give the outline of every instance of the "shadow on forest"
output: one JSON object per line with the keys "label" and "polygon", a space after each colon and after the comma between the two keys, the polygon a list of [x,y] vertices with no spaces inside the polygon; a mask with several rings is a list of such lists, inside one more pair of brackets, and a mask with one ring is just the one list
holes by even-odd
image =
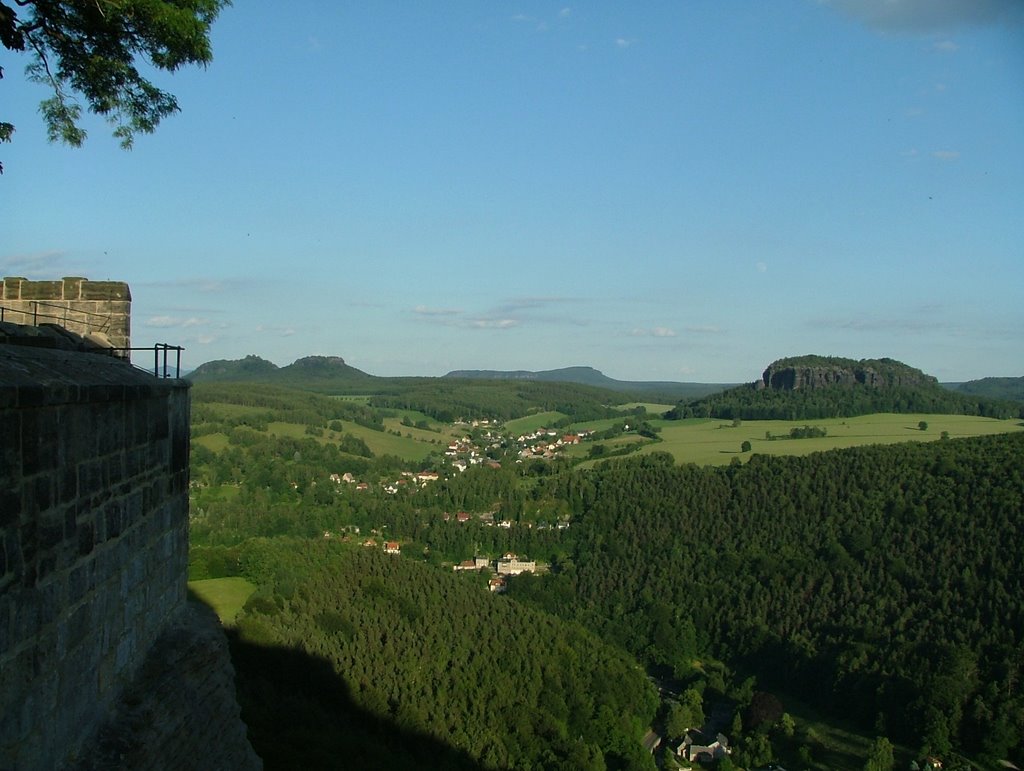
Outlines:
{"label": "shadow on forest", "polygon": [[469,755],[426,735],[404,729],[363,709],[352,701],[348,686],[325,660],[294,649],[262,646],[243,641],[235,629],[226,629],[236,676],[236,688],[253,747],[263,760],[267,771],[278,769],[303,769],[309,771],[320,769],[447,769],[468,771],[481,768]]}

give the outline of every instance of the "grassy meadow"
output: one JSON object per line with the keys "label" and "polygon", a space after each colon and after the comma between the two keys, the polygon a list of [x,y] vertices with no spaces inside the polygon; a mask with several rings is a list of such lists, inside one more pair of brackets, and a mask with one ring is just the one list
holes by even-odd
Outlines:
{"label": "grassy meadow", "polygon": [[564,413],[553,411],[546,411],[544,412],[539,412],[517,419],[507,421],[504,427],[505,432],[515,435],[520,435],[530,433],[538,429],[548,427],[561,420],[567,417]]}
{"label": "grassy meadow", "polygon": [[203,602],[212,608],[217,614],[222,624],[230,625],[256,588],[254,584],[241,577],[227,577],[188,581],[188,588]]}
{"label": "grassy meadow", "polygon": [[[680,421],[654,420],[652,424],[661,428],[661,442],[650,443],[637,453],[668,452],[680,463],[694,463],[700,465],[718,465],[730,463],[735,456],[742,459],[756,453],[772,455],[803,455],[826,450],[870,444],[888,444],[909,441],[934,441],[940,439],[944,430],[952,438],[987,435],[1024,430],[1024,425],[1018,420],[1000,420],[973,416],[930,414],[876,414],[865,416],[804,421],[744,421],[734,428],[731,421],[715,419],[692,419]],[[788,436],[790,429],[807,425],[826,428],[827,436],[820,438],[766,440],[766,433],[778,436]],[[740,450],[743,441],[750,441],[752,452],[743,454]],[[922,420],[929,426],[923,431],[917,427]]]}

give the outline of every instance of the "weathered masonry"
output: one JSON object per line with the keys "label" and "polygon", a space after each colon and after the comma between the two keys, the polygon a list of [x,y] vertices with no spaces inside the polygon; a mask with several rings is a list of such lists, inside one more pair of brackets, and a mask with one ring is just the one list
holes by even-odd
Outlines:
{"label": "weathered masonry", "polygon": [[186,599],[190,390],[184,381],[158,379],[113,356],[17,343],[8,323],[0,346],[0,769],[119,768],[258,768],[260,764],[247,741],[233,689],[233,677],[222,631]]}
{"label": "weathered masonry", "polygon": [[131,296],[128,284],[120,281],[92,281],[79,277],[66,277],[60,280],[34,281],[19,277],[6,277],[0,285],[0,321],[17,324],[37,326],[46,323],[56,324],[85,338],[120,349],[127,349],[130,345],[130,318]]}

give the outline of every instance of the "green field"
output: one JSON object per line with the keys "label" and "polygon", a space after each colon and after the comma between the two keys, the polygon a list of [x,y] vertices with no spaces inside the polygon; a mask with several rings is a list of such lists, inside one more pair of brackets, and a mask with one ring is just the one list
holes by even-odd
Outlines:
{"label": "green field", "polygon": [[[652,425],[661,428],[661,441],[642,448],[637,453],[668,452],[680,463],[695,463],[699,465],[718,465],[730,463],[733,458],[745,459],[756,453],[771,455],[803,455],[819,451],[870,444],[888,444],[909,441],[938,441],[943,431],[948,432],[950,438],[987,435],[1024,430],[1021,420],[1000,420],[972,416],[917,414],[876,414],[867,416],[803,421],[745,421],[735,428],[730,421],[711,419],[694,419],[679,421],[653,420]],[[819,426],[828,430],[825,438],[766,440],[766,432],[776,435],[787,435],[792,427]],[[740,453],[743,441],[750,441],[751,453]],[[921,431],[917,426],[921,420],[928,424],[927,430]]]}
{"label": "green field", "polygon": [[193,438],[192,441],[205,447],[214,452],[220,452],[228,446],[228,438],[226,434],[218,432],[205,435]]}
{"label": "green field", "polygon": [[228,577],[199,580],[187,582],[189,589],[201,600],[215,611],[223,624],[227,625],[231,624],[248,599],[255,590],[255,585],[240,577]]}
{"label": "green field", "polygon": [[[411,461],[421,461],[433,450],[438,449],[438,445],[431,445],[428,441],[419,441],[405,437],[405,431],[410,433],[416,430],[403,427],[403,435],[399,436],[365,427],[348,421],[344,421],[344,432],[364,440],[366,444],[375,455],[389,454]],[[305,433],[305,425],[275,421],[268,423],[268,433],[276,436],[298,438],[315,438]],[[420,431],[419,433],[432,439],[438,439],[439,435],[430,432]],[[324,437],[316,438],[322,442],[330,442],[330,431],[325,431]]]}
{"label": "green field", "polygon": [[657,417],[674,408],[677,405],[671,404],[648,403],[642,402],[632,402],[627,404],[617,405],[616,408],[623,411],[630,411],[638,407],[643,407],[649,417]]}
{"label": "green field", "polygon": [[526,434],[541,428],[546,428],[567,417],[564,413],[553,411],[547,411],[537,413],[521,418],[510,420],[505,423],[505,432],[516,435]]}

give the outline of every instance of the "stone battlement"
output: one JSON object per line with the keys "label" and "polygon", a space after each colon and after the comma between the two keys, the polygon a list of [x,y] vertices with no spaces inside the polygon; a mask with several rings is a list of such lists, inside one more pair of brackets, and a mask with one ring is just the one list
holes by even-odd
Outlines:
{"label": "stone battlement", "polygon": [[127,283],[119,281],[92,281],[79,277],[66,277],[60,280],[44,281],[33,281],[20,277],[5,277],[0,285],[0,321],[35,326],[45,323],[53,323],[95,342],[118,348],[130,348],[130,322],[131,294]]}

